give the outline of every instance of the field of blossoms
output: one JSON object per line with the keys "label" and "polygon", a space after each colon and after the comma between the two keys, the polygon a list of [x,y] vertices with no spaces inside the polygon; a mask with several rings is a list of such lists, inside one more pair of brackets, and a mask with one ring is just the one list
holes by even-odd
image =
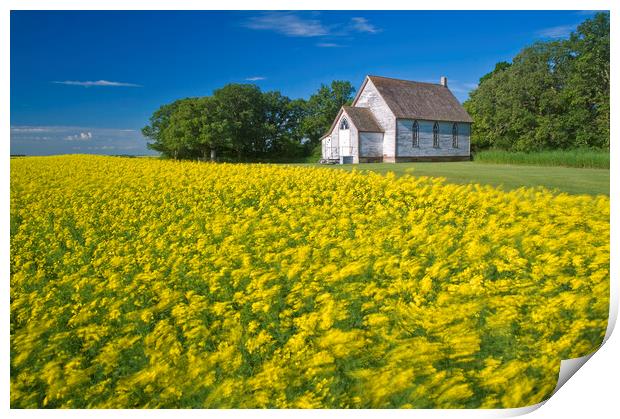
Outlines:
{"label": "field of blossoms", "polygon": [[464,408],[521,407],[547,399],[556,385],[560,360],[587,355],[601,344],[607,324],[609,297],[609,197],[559,195],[540,189],[521,189],[511,192],[475,185],[453,185],[434,179],[291,166],[218,164],[93,156],[26,157],[11,160],[10,356],[11,407],[115,408],[150,407],[261,408]]}

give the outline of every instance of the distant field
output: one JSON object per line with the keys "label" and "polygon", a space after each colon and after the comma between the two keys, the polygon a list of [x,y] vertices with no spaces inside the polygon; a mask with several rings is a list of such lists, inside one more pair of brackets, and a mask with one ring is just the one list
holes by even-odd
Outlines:
{"label": "distant field", "polygon": [[489,163],[547,166],[558,166],[582,168],[590,168],[609,169],[610,165],[610,155],[608,151],[585,150],[559,150],[525,153],[527,152],[512,152],[497,150],[486,150],[474,154],[474,160],[478,162]]}
{"label": "distant field", "polygon": [[610,173],[608,169],[597,169],[558,167],[549,167],[503,164],[489,164],[474,161],[473,162],[421,163],[377,163],[354,165],[334,165],[329,167],[344,170],[368,170],[381,173],[394,172],[398,177],[407,174],[416,176],[444,177],[450,183],[462,184],[471,183],[487,184],[501,187],[505,190],[512,190],[521,187],[536,187],[541,186],[554,190],[571,194],[609,195]]}

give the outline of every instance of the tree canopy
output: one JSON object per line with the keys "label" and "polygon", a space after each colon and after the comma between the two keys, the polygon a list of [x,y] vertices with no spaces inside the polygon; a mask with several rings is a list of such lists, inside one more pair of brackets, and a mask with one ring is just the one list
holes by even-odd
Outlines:
{"label": "tree canopy", "polygon": [[474,120],[472,132],[472,145],[475,149],[494,148],[523,151],[531,151],[547,149],[592,148],[609,148],[609,105],[610,33],[608,13],[599,13],[591,19],[585,20],[567,40],[538,42],[522,50],[510,63],[499,62],[493,70],[480,79],[478,88],[473,91],[464,105]]}
{"label": "tree canopy", "polygon": [[257,86],[246,84],[230,84],[222,88],[215,90],[212,96],[181,99],[161,107],[150,118],[149,124],[141,130],[145,136],[152,141],[148,146],[169,157],[180,158],[206,158],[217,155],[226,158],[242,159],[264,157],[275,151],[286,150],[289,154],[299,152],[301,138],[295,127],[301,111],[301,104],[282,96],[277,92],[262,93]]}

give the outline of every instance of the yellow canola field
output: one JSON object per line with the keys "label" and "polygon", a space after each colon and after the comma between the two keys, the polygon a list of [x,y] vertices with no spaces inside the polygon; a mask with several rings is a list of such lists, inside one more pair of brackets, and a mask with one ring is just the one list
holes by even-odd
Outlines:
{"label": "yellow canola field", "polygon": [[435,179],[288,166],[183,162],[91,156],[60,156],[11,160],[11,407],[122,408],[142,407],[421,408],[521,407],[547,398],[556,385],[560,359],[584,356],[602,343],[607,323],[609,299],[609,197],[556,195],[544,190],[522,189],[511,192],[475,185],[451,185]]}

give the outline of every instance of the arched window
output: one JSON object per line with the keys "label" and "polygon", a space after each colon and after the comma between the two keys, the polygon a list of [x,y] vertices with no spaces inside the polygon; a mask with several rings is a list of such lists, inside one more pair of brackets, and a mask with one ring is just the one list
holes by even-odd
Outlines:
{"label": "arched window", "polygon": [[412,131],[412,146],[415,147],[419,147],[419,125],[417,121],[415,121],[413,122]]}
{"label": "arched window", "polygon": [[341,130],[345,130],[349,129],[349,125],[347,119],[345,118],[344,117],[341,121],[339,129]]}
{"label": "arched window", "polygon": [[458,148],[458,124],[456,123],[454,123],[452,129],[452,144],[453,148]]}
{"label": "arched window", "polygon": [[433,128],[433,147],[435,148],[439,148],[439,126],[437,122],[435,122]]}

